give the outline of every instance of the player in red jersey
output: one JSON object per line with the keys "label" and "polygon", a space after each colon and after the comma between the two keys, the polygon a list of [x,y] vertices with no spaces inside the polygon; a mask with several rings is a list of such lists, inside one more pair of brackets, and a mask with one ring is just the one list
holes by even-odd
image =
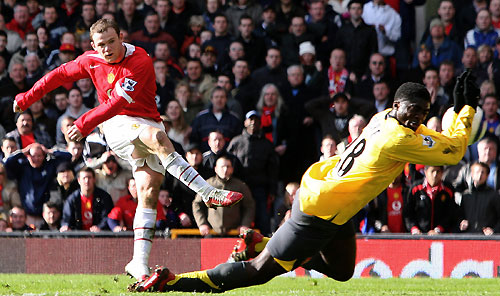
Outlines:
{"label": "player in red jersey", "polygon": [[124,43],[117,24],[112,21],[101,19],[92,25],[90,31],[91,43],[94,50],[86,52],[74,60],[62,65],[44,76],[28,92],[17,95],[13,106],[15,112],[21,112],[55,88],[63,84],[85,78],[91,78],[97,90],[100,105],[87,112],[77,119],[69,130],[68,135],[71,140],[81,140],[100,124],[109,146],[117,155],[131,163],[137,184],[139,202],[134,220],[134,251],[133,258],[124,270],[139,280],[149,275],[148,261],[154,232],[155,219],[157,214],[156,207],[160,187],[166,170],[204,198],[208,206],[229,206],[239,201],[243,196],[239,193],[216,189],[211,186],[176,152],[167,136],[154,100],[156,88],[155,77],[152,60],[142,48]]}

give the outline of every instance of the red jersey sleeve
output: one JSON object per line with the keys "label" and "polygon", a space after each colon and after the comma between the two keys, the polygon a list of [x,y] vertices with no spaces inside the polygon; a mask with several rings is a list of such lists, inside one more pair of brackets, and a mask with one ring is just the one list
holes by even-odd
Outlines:
{"label": "red jersey sleeve", "polygon": [[[153,67],[150,58],[146,55],[130,56],[129,58],[134,59],[126,64],[125,73],[116,83],[107,100],[103,102],[98,106],[90,110],[78,118],[74,123],[84,136],[88,135],[99,124],[119,114],[127,104],[135,103],[135,99],[140,96],[145,86],[151,83],[151,79],[155,80]],[[140,108],[140,103],[136,106]]]}
{"label": "red jersey sleeve", "polygon": [[90,77],[83,65],[84,56],[83,55],[74,60],[60,66],[47,74],[37,81],[31,89],[27,92],[18,94],[15,99],[18,105],[22,110],[26,110],[31,104],[38,100],[51,91],[65,83],[69,82],[73,82],[81,79]]}

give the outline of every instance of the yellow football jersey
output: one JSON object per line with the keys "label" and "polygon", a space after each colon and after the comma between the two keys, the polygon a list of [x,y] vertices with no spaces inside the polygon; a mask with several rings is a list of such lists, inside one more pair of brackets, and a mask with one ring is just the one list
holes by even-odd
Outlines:
{"label": "yellow football jersey", "polygon": [[383,191],[402,171],[407,162],[416,164],[435,165],[449,165],[458,163],[465,153],[475,110],[467,105],[458,114],[454,114],[453,122],[448,130],[439,133],[429,129],[422,125],[415,131],[405,127],[392,117],[387,116],[391,109],[386,110],[375,115],[357,139],[352,142],[342,154],[314,164],[307,170],[302,179],[299,193],[301,210],[306,214],[313,215],[340,225],[345,223],[365,205]]}

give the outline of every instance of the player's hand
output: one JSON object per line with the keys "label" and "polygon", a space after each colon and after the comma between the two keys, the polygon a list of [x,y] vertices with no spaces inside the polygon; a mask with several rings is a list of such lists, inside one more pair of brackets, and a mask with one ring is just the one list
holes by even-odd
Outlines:
{"label": "player's hand", "polygon": [[[13,112],[15,113],[19,113],[23,111],[18,105],[16,100],[14,100],[13,103]],[[17,96],[22,95],[24,94],[19,94],[15,97],[17,98]]]}
{"label": "player's hand", "polygon": [[464,83],[465,77],[467,72],[463,72],[457,79],[457,80],[455,84],[453,92],[454,102],[454,112],[458,114],[465,104],[464,87]]}
{"label": "player's hand", "polygon": [[77,125],[72,125],[69,129],[67,133],[68,134],[68,138],[72,141],[81,141],[83,138],[83,136],[79,129],[75,126]]}
{"label": "player's hand", "polygon": [[465,104],[470,106],[475,109],[476,109],[479,101],[480,95],[480,91],[476,84],[476,77],[472,73],[470,70],[468,70],[464,81],[464,90]]}

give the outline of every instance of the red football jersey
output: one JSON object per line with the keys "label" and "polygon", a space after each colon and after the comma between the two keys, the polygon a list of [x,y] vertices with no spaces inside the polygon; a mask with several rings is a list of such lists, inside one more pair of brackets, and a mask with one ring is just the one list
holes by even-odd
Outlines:
{"label": "red football jersey", "polygon": [[80,116],[74,123],[84,136],[88,135],[97,125],[116,115],[127,115],[137,117],[150,118],[158,122],[161,120],[155,101],[156,90],[155,75],[152,60],[143,48],[124,43],[126,50],[124,59],[120,62],[111,64],[107,62],[95,51],[88,51],[74,60],[64,64],[42,77],[28,92],[17,95],[16,99],[18,106],[25,111],[31,104],[62,84],[68,82],[73,82],[85,78],[91,78],[96,88],[100,105]]}

